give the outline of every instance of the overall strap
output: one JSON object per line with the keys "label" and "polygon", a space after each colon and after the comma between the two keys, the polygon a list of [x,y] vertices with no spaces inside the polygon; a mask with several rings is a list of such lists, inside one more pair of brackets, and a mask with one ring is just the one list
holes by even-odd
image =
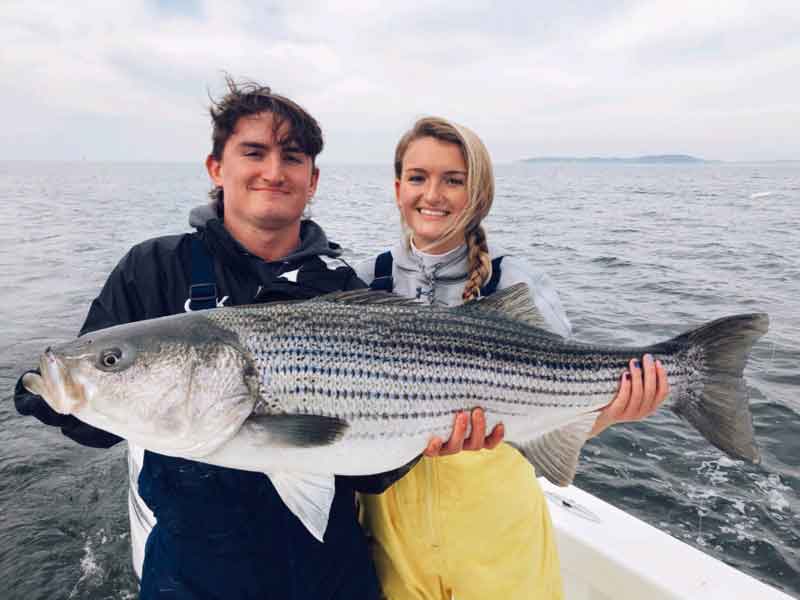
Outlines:
{"label": "overall strap", "polygon": [[504,256],[500,256],[491,260],[492,268],[492,274],[489,281],[481,288],[480,293],[483,297],[493,294],[497,289],[501,274],[501,262]]}
{"label": "overall strap", "polygon": [[386,251],[378,256],[375,261],[374,272],[374,278],[369,287],[373,290],[392,291],[394,286],[392,274],[393,258],[390,251]]}
{"label": "overall strap", "polygon": [[213,261],[202,239],[196,236],[191,237],[191,281],[189,291],[189,296],[184,307],[186,311],[209,309],[217,307],[217,292],[216,279],[213,266]]}

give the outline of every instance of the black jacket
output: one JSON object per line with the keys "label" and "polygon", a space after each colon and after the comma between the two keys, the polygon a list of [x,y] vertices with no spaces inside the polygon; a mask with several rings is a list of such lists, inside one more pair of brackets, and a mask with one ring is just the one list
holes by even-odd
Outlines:
{"label": "black jacket", "polygon": [[[377,582],[356,517],[353,490],[380,493],[407,469],[377,476],[336,478],[336,492],[324,544],[317,542],[283,504],[266,476],[146,452],[139,480],[139,493],[157,517],[157,524],[147,542],[141,592],[141,598],[377,598]],[[300,248],[283,260],[268,263],[250,254],[230,236],[219,218],[210,218],[193,233],[156,238],[134,246],[113,270],[99,296],[93,302],[80,334],[124,323],[183,312],[191,283],[192,238],[201,239],[213,260],[218,296],[226,306],[278,300],[310,298],[333,291],[363,288],[363,284],[349,267],[336,259],[341,250],[327,240],[323,231],[312,221],[302,222]],[[118,437],[52,411],[42,398],[28,393],[18,382],[14,400],[19,413],[33,415],[46,424],[60,426],[64,434],[85,446],[108,447],[120,441]]]}

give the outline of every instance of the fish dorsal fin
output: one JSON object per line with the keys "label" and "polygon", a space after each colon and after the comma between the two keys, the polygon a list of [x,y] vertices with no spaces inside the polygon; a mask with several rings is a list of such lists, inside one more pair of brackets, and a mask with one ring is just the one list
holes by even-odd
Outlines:
{"label": "fish dorsal fin", "polygon": [[311,534],[320,542],[324,542],[324,537],[335,492],[335,479],[333,474],[322,474],[276,471],[265,473],[270,480],[286,506],[302,523]]}
{"label": "fish dorsal fin", "polygon": [[597,418],[597,412],[591,412],[581,416],[578,420],[567,425],[550,431],[532,440],[522,443],[512,443],[526,458],[535,468],[537,475],[542,475],[556,485],[563,486],[570,485],[574,478],[581,449],[585,443]]}
{"label": "fish dorsal fin", "polygon": [[362,289],[358,290],[353,290],[329,293],[312,299],[307,302],[313,303],[326,302],[348,304],[378,304],[389,305],[412,306],[421,307],[420,303],[416,301],[390,292],[367,289]]}
{"label": "fish dorsal fin", "polygon": [[524,283],[517,283],[485,297],[467,303],[455,309],[464,312],[473,312],[477,314],[486,311],[494,312],[508,318],[522,322],[539,329],[548,336],[563,339],[559,336],[545,330],[546,323],[541,313],[531,298],[529,287]]}

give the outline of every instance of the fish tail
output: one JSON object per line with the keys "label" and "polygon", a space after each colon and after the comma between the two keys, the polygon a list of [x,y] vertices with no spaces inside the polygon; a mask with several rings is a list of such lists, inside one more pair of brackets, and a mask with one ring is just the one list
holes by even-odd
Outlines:
{"label": "fish tail", "polygon": [[767,314],[745,314],[718,319],[675,338],[666,343],[688,344],[688,352],[697,356],[697,360],[700,382],[690,380],[679,392],[672,405],[672,410],[695,427],[708,441],[731,456],[756,463],[760,461],[760,455],[754,440],[752,417],[743,372],[750,351],[755,342],[768,330],[769,320]]}

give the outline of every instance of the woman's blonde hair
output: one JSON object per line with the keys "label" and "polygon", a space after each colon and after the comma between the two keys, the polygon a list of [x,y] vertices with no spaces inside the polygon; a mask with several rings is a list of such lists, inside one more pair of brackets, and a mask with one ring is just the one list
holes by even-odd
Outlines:
{"label": "woman's blonde hair", "polygon": [[[478,136],[468,128],[439,117],[426,117],[418,120],[410,130],[403,135],[396,148],[394,163],[395,176],[399,181],[402,175],[403,159],[408,148],[413,141],[428,137],[457,145],[461,152],[467,167],[466,189],[468,200],[464,210],[443,234],[437,243],[449,240],[463,230],[468,250],[469,271],[463,294],[463,300],[470,300],[478,297],[482,286],[491,276],[491,261],[488,250],[485,231],[481,223],[491,209],[494,193],[494,179],[491,161],[488,151]],[[412,233],[404,221],[402,226],[409,240]]]}

